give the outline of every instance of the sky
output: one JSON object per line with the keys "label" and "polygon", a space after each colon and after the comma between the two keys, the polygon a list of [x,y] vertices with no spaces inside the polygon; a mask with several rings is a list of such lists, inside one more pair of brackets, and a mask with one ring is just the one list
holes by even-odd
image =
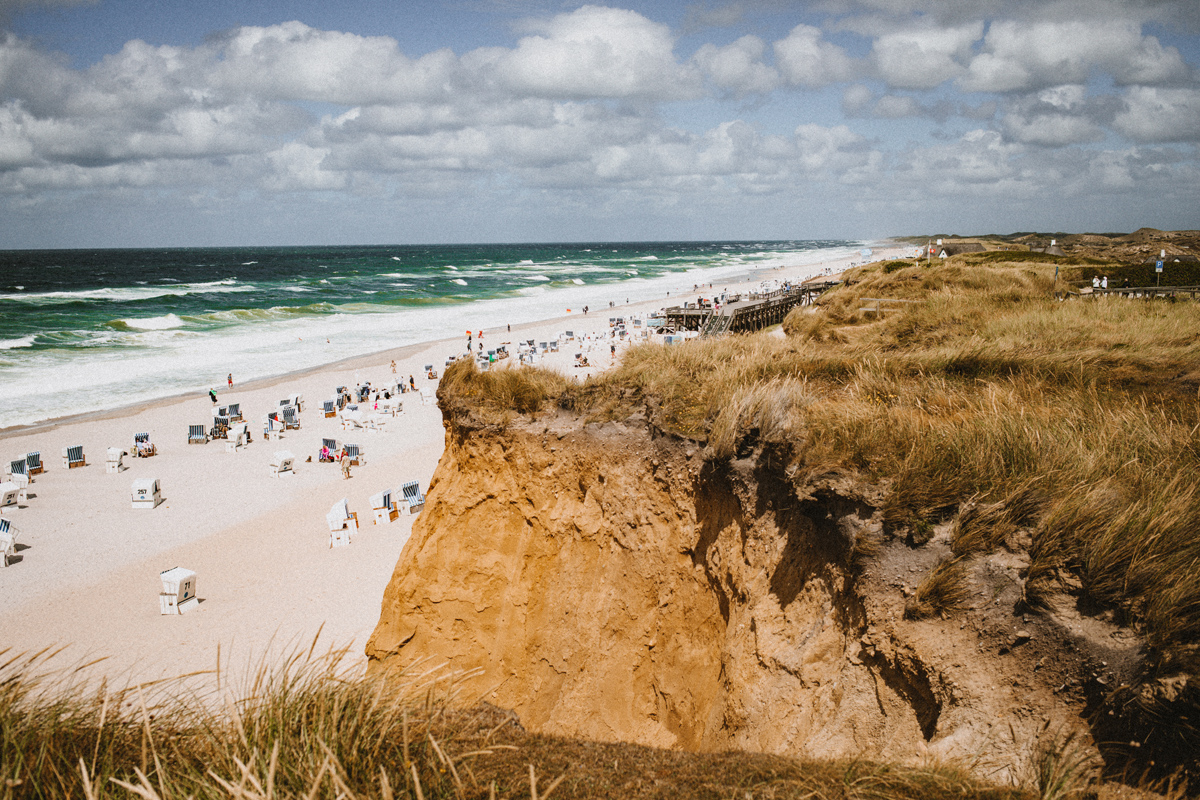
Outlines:
{"label": "sky", "polygon": [[1200,2],[1194,0],[751,0],[692,4],[659,0],[586,4],[532,0],[192,0],[0,0],[0,249],[409,243],[877,238],[915,233],[1106,232],[1200,227]]}

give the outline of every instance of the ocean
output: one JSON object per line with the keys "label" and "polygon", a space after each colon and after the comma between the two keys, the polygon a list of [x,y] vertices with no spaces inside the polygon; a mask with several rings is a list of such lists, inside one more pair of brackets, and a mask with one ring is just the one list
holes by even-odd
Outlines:
{"label": "ocean", "polygon": [[862,241],[807,240],[802,241],[209,248],[0,252],[0,429],[222,386],[229,372],[241,383],[405,345],[460,336],[463,332],[560,316],[588,305],[597,313],[607,312],[609,302],[642,301],[691,290],[694,284],[720,284],[780,266],[801,266],[856,254]]}

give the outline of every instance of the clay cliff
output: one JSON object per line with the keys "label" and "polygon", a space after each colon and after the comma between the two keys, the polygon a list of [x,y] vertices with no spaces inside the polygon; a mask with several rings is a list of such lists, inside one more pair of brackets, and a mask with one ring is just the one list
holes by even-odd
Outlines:
{"label": "clay cliff", "polygon": [[949,618],[910,613],[916,585],[950,557],[948,524],[920,546],[881,534],[880,487],[864,484],[845,473],[801,471],[790,444],[748,439],[731,459],[714,459],[696,442],[660,430],[641,414],[619,421],[591,422],[561,409],[495,423],[441,396],[447,440],[423,510],[384,596],[380,621],[367,647],[373,673],[416,664],[443,665],[466,676],[462,697],[513,710],[529,731],[693,750],[739,749],[793,755],[916,760],[929,754],[962,760],[995,780],[1021,779],[1046,740],[1088,734],[1080,715],[1099,684],[1129,677],[1139,646],[1129,633],[1063,606],[1032,617],[1020,614],[1024,555],[1007,551],[966,561],[965,609]]}

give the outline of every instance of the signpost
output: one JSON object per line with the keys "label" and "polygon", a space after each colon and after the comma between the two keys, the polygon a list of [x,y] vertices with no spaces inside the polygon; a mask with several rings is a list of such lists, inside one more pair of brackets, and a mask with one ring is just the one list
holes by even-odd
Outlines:
{"label": "signpost", "polygon": [[1155,270],[1156,272],[1156,289],[1160,284],[1160,276],[1163,271],[1163,267],[1165,256],[1165,249],[1160,251],[1160,257],[1156,264]]}

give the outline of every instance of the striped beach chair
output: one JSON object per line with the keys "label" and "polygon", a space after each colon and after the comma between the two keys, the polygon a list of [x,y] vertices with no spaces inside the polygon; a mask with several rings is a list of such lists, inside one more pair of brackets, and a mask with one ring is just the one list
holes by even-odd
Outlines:
{"label": "striped beach chair", "polygon": [[150,432],[142,432],[134,434],[134,442],[131,455],[134,457],[148,457],[156,455],[156,447],[150,441]]}
{"label": "striped beach chair", "polygon": [[188,444],[206,444],[208,440],[204,424],[198,425],[189,425]]}
{"label": "striped beach chair", "polygon": [[300,428],[300,423],[297,414],[297,408],[289,405],[282,408],[281,413],[285,430]]}
{"label": "striped beach chair", "polygon": [[22,476],[28,479],[28,469],[27,462],[25,458],[14,460],[10,464],[6,469],[6,473],[8,477],[17,476]]}
{"label": "striped beach chair", "polygon": [[398,503],[400,510],[404,513],[409,515],[418,513],[422,510],[425,503],[425,497],[420,491],[419,486],[419,482],[413,481],[402,485],[399,491],[402,499]]}
{"label": "striped beach chair", "polygon": [[45,472],[41,460],[40,451],[34,451],[26,454],[25,458],[27,467],[27,474],[32,475]]}
{"label": "striped beach chair", "polygon": [[215,439],[223,439],[227,438],[230,425],[230,420],[228,416],[214,416],[213,425],[210,438]]}
{"label": "striped beach chair", "polygon": [[365,456],[360,445],[347,443],[344,447],[346,454],[346,458],[348,458],[352,466],[358,466],[365,463]]}
{"label": "striped beach chair", "polygon": [[8,566],[17,553],[15,549],[17,530],[8,519],[0,519],[0,557],[2,557],[4,567]]}
{"label": "striped beach chair", "polygon": [[227,409],[228,413],[227,415],[231,422],[240,422],[244,420],[243,415],[240,410],[240,403],[230,403]]}
{"label": "striped beach chair", "polygon": [[82,445],[63,447],[62,449],[63,467],[70,469],[87,466]]}
{"label": "striped beach chair", "polygon": [[337,399],[331,400],[323,401],[323,407],[324,417],[327,418],[335,417],[337,414]]}
{"label": "striped beach chair", "polygon": [[342,445],[336,439],[326,438],[322,438],[322,448],[328,450],[330,454],[330,461],[335,460],[337,455],[340,451]]}

